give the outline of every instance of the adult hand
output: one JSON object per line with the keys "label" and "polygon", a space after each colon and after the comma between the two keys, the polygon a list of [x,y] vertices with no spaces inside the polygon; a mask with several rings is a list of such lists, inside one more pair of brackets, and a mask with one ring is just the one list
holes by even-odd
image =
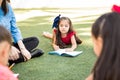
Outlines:
{"label": "adult hand", "polygon": [[20,52],[16,47],[12,46],[11,49],[9,56],[9,60],[17,60],[19,58],[19,54]]}
{"label": "adult hand", "polygon": [[18,44],[18,45],[20,49],[22,54],[23,54],[25,61],[29,60],[30,58],[31,60],[31,56],[30,52],[26,49],[21,39],[20,41],[19,39]]}
{"label": "adult hand", "polygon": [[22,50],[21,48],[21,53],[22,53],[25,59],[26,62],[28,60],[31,59],[31,55],[29,51],[25,48],[23,48]]}

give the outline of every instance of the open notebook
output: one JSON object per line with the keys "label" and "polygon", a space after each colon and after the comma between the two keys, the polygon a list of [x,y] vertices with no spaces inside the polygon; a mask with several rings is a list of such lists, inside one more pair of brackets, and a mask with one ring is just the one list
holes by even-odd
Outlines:
{"label": "open notebook", "polygon": [[68,57],[72,57],[77,56],[83,52],[84,51],[78,51],[66,52],[65,49],[61,49],[54,51],[50,51],[49,54],[54,55],[64,56]]}

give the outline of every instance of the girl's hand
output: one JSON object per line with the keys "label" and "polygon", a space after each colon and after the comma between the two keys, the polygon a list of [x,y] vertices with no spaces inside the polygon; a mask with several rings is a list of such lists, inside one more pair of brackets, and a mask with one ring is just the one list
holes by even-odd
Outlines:
{"label": "girl's hand", "polygon": [[21,52],[23,55],[25,59],[26,62],[28,60],[31,59],[31,55],[29,51],[25,48],[23,48],[22,47]]}
{"label": "girl's hand", "polygon": [[65,51],[68,52],[72,52],[74,50],[71,48],[66,48]]}
{"label": "girl's hand", "polygon": [[19,54],[20,52],[16,47],[12,46],[11,49],[9,56],[9,60],[17,60],[19,58]]}
{"label": "girl's hand", "polygon": [[61,49],[58,47],[60,46],[58,46],[54,44],[52,44],[54,49],[55,50]]}

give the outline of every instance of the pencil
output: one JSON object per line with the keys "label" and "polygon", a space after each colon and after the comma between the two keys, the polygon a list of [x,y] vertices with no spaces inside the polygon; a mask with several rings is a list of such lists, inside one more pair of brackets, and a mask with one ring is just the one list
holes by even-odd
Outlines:
{"label": "pencil", "polygon": [[10,69],[16,64],[14,63],[11,65],[10,65],[9,69]]}

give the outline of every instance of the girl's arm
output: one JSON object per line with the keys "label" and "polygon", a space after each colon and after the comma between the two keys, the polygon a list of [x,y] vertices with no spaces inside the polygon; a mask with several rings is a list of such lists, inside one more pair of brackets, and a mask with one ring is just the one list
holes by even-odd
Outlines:
{"label": "girl's arm", "polygon": [[75,37],[74,34],[71,38],[71,44],[72,44],[71,48],[66,48],[66,51],[74,51],[74,50],[77,46],[76,39],[75,41]]}
{"label": "girl's arm", "polygon": [[53,32],[53,40],[52,45],[54,49],[55,50],[61,49],[59,47],[59,46],[56,45],[56,35],[54,31]]}

